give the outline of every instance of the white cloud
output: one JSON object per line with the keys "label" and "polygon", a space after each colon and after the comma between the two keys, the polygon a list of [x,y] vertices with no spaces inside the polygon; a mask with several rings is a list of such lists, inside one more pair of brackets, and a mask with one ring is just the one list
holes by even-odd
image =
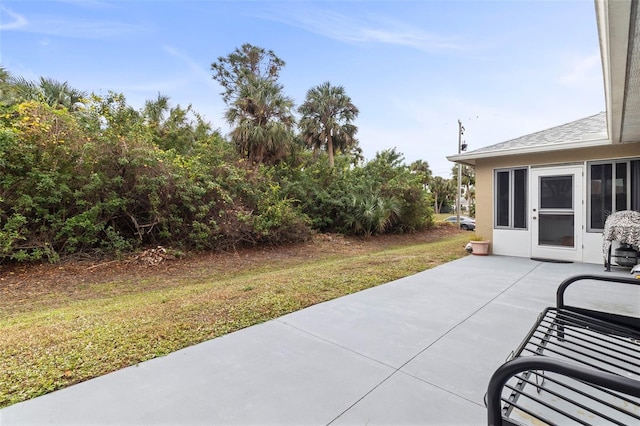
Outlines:
{"label": "white cloud", "polygon": [[438,50],[464,50],[466,47],[453,38],[446,38],[411,28],[401,29],[402,28],[386,29],[359,28],[359,32],[363,41],[368,41],[407,46],[427,51]]}
{"label": "white cloud", "polygon": [[470,44],[462,41],[457,37],[439,35],[404,23],[371,16],[362,20],[354,19],[345,15],[331,11],[318,9],[295,10],[287,4],[287,8],[259,14],[261,18],[280,22],[332,39],[348,43],[377,43],[397,45],[409,47],[424,51],[461,50],[468,50],[472,48]]}
{"label": "white cloud", "polygon": [[84,39],[100,39],[116,37],[120,37],[133,34],[142,31],[143,27],[139,25],[120,22],[106,21],[70,21],[62,19],[48,19],[37,22],[33,22],[33,24],[24,29],[29,32],[54,36],[60,36]]}
{"label": "white cloud", "polygon": [[201,82],[205,84],[209,87],[217,90],[221,89],[219,87],[212,78],[212,75],[210,70],[203,67],[189,56],[186,53],[182,52],[171,46],[165,45],[164,50],[172,56],[181,60]]}
{"label": "white cloud", "polygon": [[[29,24],[25,17],[5,7],[0,5],[0,30],[14,30],[18,29],[23,28]],[[11,19],[7,22],[5,22],[4,16],[6,15]]]}
{"label": "white cloud", "polygon": [[59,36],[84,39],[100,39],[116,37],[129,36],[146,30],[145,26],[138,24],[131,24],[122,22],[110,21],[80,21],[62,18],[52,17],[40,17],[27,19],[27,18],[3,6],[0,6],[0,15],[7,15],[12,19],[8,23],[0,22],[0,30],[20,31],[25,32],[53,36]]}
{"label": "white cloud", "polygon": [[96,0],[57,0],[58,2],[63,3],[69,4],[80,7],[87,8],[94,8],[92,9],[99,8],[103,9],[106,8],[111,8],[116,7],[112,4],[104,1]]}

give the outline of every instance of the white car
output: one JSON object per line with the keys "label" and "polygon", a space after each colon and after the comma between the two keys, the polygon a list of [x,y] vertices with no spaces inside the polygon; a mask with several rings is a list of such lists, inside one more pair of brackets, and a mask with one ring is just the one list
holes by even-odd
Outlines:
{"label": "white car", "polygon": [[[476,226],[475,221],[475,219],[464,216],[460,216],[460,228],[464,230],[474,230]],[[443,220],[446,222],[455,223],[453,224],[457,223],[457,216],[450,216]]]}

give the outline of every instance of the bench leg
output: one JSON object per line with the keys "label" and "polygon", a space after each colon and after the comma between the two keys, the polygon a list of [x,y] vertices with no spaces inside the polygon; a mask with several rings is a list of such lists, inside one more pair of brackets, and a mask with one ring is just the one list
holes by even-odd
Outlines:
{"label": "bench leg", "polygon": [[607,256],[607,260],[605,265],[606,269],[605,270],[606,272],[610,272],[611,270],[611,257],[612,245],[614,244],[610,244],[608,250]]}

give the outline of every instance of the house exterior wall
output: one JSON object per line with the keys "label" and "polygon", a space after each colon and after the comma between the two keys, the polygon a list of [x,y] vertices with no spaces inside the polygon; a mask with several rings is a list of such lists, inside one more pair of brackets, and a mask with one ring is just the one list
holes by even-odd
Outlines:
{"label": "house exterior wall", "polygon": [[[527,230],[513,230],[493,229],[494,219],[494,170],[504,168],[539,166],[549,166],[567,164],[580,164],[584,166],[587,161],[606,160],[634,157],[640,157],[640,143],[601,146],[561,151],[552,151],[543,153],[485,158],[476,159],[475,171],[476,175],[476,233],[492,241],[491,251],[496,254],[530,257],[531,249],[531,211],[529,211]],[[602,263],[602,233],[586,232],[586,225],[582,237],[584,247],[583,254],[583,261],[590,263]],[[586,166],[583,181],[583,198],[586,204]],[[582,221],[586,224],[587,209],[583,208]],[[531,190],[531,182],[529,181],[529,193]]]}

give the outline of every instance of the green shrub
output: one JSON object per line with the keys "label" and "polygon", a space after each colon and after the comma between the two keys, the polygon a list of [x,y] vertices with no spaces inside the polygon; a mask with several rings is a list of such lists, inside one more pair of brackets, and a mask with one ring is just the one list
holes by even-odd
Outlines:
{"label": "green shrub", "polygon": [[121,256],[132,250],[155,245],[198,250],[229,250],[245,245],[286,243],[307,240],[313,231],[370,235],[385,232],[409,232],[431,226],[432,216],[429,199],[419,178],[404,165],[402,156],[393,150],[380,153],[365,165],[355,163],[352,155],[336,155],[334,167],[329,167],[326,155],[313,156],[310,152],[300,152],[275,166],[250,167],[217,131],[211,131],[201,119],[189,120],[190,110],[174,109],[169,119],[161,127],[127,105],[122,95],[110,93],[107,97],[92,96],[84,103],[86,108],[73,112],[31,101],[0,109],[0,261],[57,261],[61,256],[84,252]]}
{"label": "green shrub", "polygon": [[419,176],[413,173],[402,163],[403,159],[394,149],[379,154],[365,165],[353,167],[351,156],[337,155],[334,169],[329,167],[326,155],[314,159],[309,155],[297,168],[289,165],[279,167],[276,172],[285,196],[295,201],[295,205],[310,218],[310,223],[313,228],[321,232],[337,232],[349,234],[369,234],[388,232],[408,232],[425,229],[433,224],[433,214],[429,194],[426,192]]}

